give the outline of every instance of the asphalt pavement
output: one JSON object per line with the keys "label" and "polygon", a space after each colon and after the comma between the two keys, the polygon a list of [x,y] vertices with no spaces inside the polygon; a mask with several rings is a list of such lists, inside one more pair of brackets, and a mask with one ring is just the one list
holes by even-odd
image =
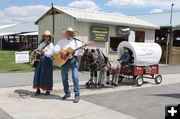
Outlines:
{"label": "asphalt pavement", "polygon": [[[29,86],[32,85],[34,74],[34,72],[29,72],[31,73],[0,73],[0,88],[11,87],[25,86]],[[180,65],[161,65],[160,68],[159,73],[162,74],[180,74]],[[82,81],[88,81],[90,78],[90,76],[89,72],[79,72],[79,80]],[[54,71],[53,74],[54,83],[59,83],[63,82],[61,80],[61,75],[60,71]],[[69,77],[70,81],[72,81],[71,76],[72,78],[71,72],[69,72]]]}
{"label": "asphalt pavement", "polygon": [[152,87],[137,89],[136,88],[133,90],[119,91],[111,93],[96,94],[94,95],[83,96],[82,99],[95,104],[106,107],[106,108],[114,110],[134,117],[138,119],[164,119],[165,117],[165,105],[180,104],[180,83],[176,84],[164,85],[161,85],[156,87]]}
{"label": "asphalt pavement", "polygon": [[[62,101],[60,97],[64,95],[60,76],[60,71],[54,72],[54,89],[50,96],[45,97],[44,95],[34,96],[34,91],[31,86],[34,73],[6,73],[0,74],[0,119],[37,119],[41,118],[46,119],[99,119],[100,117],[104,119],[153,119],[164,119],[165,113],[165,105],[174,104],[180,104],[180,92],[179,94],[180,86],[180,65],[160,65],[160,73],[162,74],[163,80],[162,84],[158,85],[157,86],[153,80],[145,80],[143,86],[139,87],[134,86],[132,80],[123,80],[121,84],[117,87],[107,86],[98,90],[96,89],[86,89],[84,86],[85,82],[89,80],[89,72],[80,72],[79,76],[81,88],[81,99],[80,103],[76,104],[72,104],[73,97],[66,101]],[[73,90],[71,77],[71,73],[69,73],[71,90]]]}

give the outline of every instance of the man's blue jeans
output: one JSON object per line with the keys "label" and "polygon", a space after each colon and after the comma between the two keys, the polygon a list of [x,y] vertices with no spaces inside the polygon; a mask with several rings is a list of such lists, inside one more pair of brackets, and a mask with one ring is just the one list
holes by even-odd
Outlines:
{"label": "man's blue jeans", "polygon": [[69,94],[71,93],[69,87],[68,78],[68,74],[70,67],[72,70],[72,77],[74,86],[74,90],[75,96],[79,96],[80,94],[79,82],[78,77],[78,65],[77,58],[75,58],[68,60],[62,67],[61,76],[62,74],[62,80],[64,88],[64,90],[65,94]]}

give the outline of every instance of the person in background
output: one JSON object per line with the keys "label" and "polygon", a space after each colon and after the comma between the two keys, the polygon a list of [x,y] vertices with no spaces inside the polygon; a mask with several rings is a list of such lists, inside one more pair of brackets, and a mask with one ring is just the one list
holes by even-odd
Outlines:
{"label": "person in background", "polygon": [[120,64],[124,66],[124,65],[128,65],[130,58],[130,56],[128,48],[124,47],[124,53],[121,55],[120,59],[117,60],[121,63]]}
{"label": "person in background", "polygon": [[36,88],[37,90],[35,94],[36,95],[40,95],[41,91],[39,90],[41,89],[46,91],[45,95],[49,95],[51,90],[52,90],[53,84],[53,56],[52,58],[53,53],[53,49],[54,47],[52,42],[51,41],[53,36],[48,30],[44,32],[42,36],[42,40],[40,44],[37,49],[36,49],[30,54],[32,55],[38,53],[40,54],[39,60],[40,58],[40,60],[36,67],[34,77],[33,84],[33,88]]}

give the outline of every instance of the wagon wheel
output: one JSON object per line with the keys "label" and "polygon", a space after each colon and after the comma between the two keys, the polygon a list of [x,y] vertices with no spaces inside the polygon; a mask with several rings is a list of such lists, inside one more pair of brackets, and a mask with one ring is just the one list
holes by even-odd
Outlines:
{"label": "wagon wheel", "polygon": [[135,80],[135,84],[138,86],[142,86],[143,82],[144,82],[143,77],[144,76],[137,76]]}
{"label": "wagon wheel", "polygon": [[161,75],[157,75],[156,77],[155,75],[155,82],[156,84],[160,84],[162,81],[162,76]]}
{"label": "wagon wheel", "polygon": [[90,84],[87,82],[85,83],[86,87],[86,88],[90,88]]}
{"label": "wagon wheel", "polygon": [[118,83],[121,83],[124,78],[124,76],[118,76]]}

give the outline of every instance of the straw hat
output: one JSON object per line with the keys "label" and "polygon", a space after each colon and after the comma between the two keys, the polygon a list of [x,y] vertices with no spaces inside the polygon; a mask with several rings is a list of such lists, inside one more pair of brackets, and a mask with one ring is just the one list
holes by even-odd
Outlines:
{"label": "straw hat", "polygon": [[53,37],[53,36],[49,30],[47,30],[41,35],[44,36],[49,36]]}
{"label": "straw hat", "polygon": [[77,37],[77,31],[74,31],[73,28],[69,27],[65,29],[62,31],[62,33],[65,37],[67,31],[73,32],[75,37],[76,35]]}

